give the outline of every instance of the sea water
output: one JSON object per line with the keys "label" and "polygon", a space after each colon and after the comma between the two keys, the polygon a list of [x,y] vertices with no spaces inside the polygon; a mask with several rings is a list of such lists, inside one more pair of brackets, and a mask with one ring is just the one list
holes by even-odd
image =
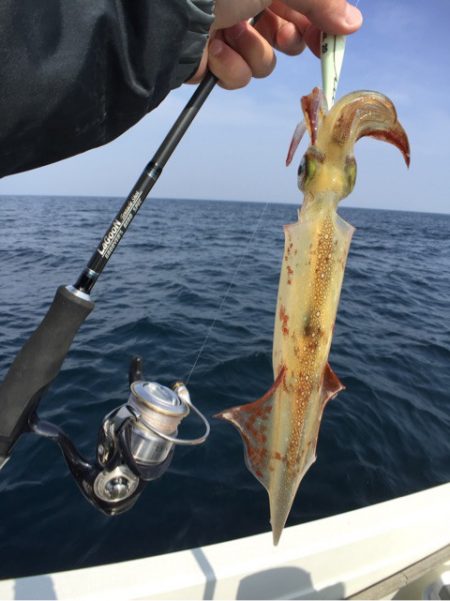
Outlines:
{"label": "sea water", "polygon": [[[297,220],[295,205],[152,199],[143,207],[93,291],[96,307],[79,332],[60,374],[41,403],[39,415],[60,425],[76,442],[83,455],[94,457],[97,431],[104,416],[128,398],[127,370],[132,355],[143,356],[146,378],[166,384],[187,376],[193,401],[209,418],[221,409],[258,399],[272,384],[271,358],[273,323],[283,243],[283,224]],[[287,525],[297,524],[408,494],[448,481],[450,476],[450,215],[343,209],[340,214],[357,228],[351,246],[329,363],[347,388],[325,410],[318,445],[318,459],[302,482]],[[245,468],[241,439],[233,427],[211,418],[212,434],[203,447],[177,449],[170,470],[159,480],[149,484],[132,511],[116,517],[105,517],[81,496],[56,445],[30,434],[21,437],[8,464],[0,473],[0,577],[5,578],[73,568],[146,556],[227,540],[269,530],[268,494]],[[60,197],[1,197],[0,204],[0,368],[2,377],[19,349],[42,319],[59,284],[73,284],[120,206],[121,199]],[[199,435],[202,427],[194,420],[186,420],[181,431],[186,437]]]}

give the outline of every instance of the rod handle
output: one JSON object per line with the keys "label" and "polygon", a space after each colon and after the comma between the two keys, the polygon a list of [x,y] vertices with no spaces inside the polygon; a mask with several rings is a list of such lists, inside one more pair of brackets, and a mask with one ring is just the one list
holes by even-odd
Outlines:
{"label": "rod handle", "polygon": [[7,459],[13,446],[21,434],[28,429],[28,420],[35,410],[42,395],[58,374],[76,333],[94,307],[94,303],[88,295],[81,293],[71,286],[60,286],[48,311],[41,323],[24,345],[16,357],[0,386],[0,468]]}

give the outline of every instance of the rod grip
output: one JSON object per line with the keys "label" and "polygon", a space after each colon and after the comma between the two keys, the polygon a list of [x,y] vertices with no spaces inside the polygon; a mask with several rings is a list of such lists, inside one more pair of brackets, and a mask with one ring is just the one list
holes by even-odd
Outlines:
{"label": "rod grip", "polygon": [[16,357],[0,387],[0,467],[7,459],[13,446],[21,434],[27,427],[28,419],[35,409],[42,395],[58,374],[76,333],[94,307],[94,302],[86,295],[82,295],[73,287],[60,286],[57,291],[51,306],[41,323],[24,345]]}

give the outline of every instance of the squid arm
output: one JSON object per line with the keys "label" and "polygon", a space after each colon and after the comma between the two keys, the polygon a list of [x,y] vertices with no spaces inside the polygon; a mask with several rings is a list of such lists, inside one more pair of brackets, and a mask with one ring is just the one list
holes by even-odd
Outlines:
{"label": "squid arm", "polygon": [[[410,159],[408,138],[398,120],[394,106],[387,97],[377,92],[361,91],[346,95],[327,113],[320,89],[315,88],[310,95],[302,98],[302,106],[312,143],[306,152],[299,169],[299,185],[305,194],[297,223],[285,226],[285,244],[280,277],[274,330],[273,353],[274,384],[259,400],[225,410],[216,416],[232,423],[240,433],[244,443],[247,467],[268,491],[274,544],[278,543],[301,480],[316,458],[317,441],[324,406],[344,387],[328,365],[328,358],[347,256],[354,228],[337,214],[337,203],[352,191],[356,177],[356,164],[352,153],[355,142],[363,136],[369,136],[392,143],[401,151],[407,164]],[[296,138],[290,152],[295,152]]]}

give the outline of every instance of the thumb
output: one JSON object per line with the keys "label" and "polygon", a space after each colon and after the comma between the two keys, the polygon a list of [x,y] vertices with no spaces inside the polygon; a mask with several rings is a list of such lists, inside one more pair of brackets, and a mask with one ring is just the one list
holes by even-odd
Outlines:
{"label": "thumb", "polygon": [[321,30],[331,34],[348,34],[358,30],[362,23],[362,16],[360,11],[354,6],[350,4],[345,0],[285,0],[285,4],[298,11],[307,17],[311,23]]}

